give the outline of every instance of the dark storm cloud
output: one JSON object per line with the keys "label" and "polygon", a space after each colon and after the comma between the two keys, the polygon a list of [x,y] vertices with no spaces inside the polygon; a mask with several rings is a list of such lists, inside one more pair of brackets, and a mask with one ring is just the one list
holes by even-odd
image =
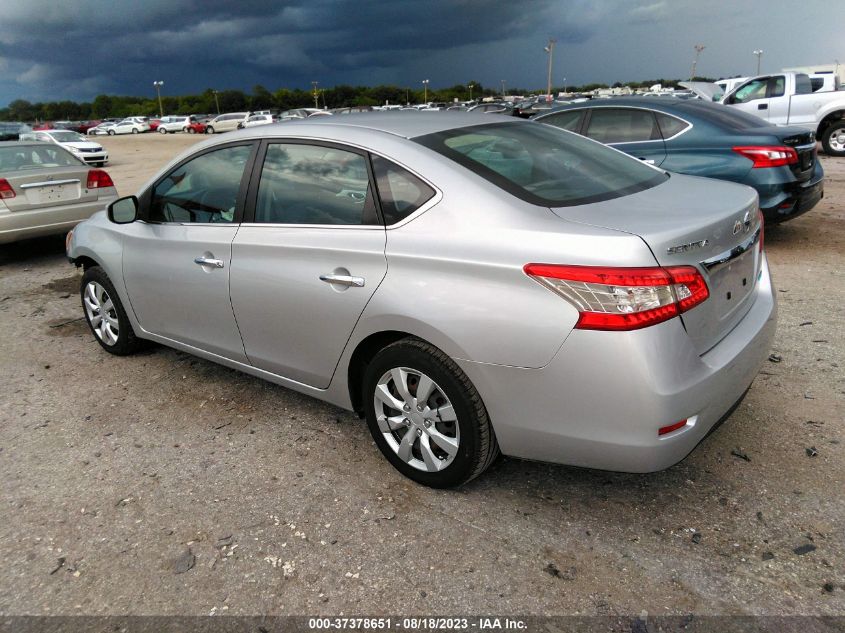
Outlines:
{"label": "dark storm cloud", "polygon": [[420,80],[430,77],[432,88],[475,80],[491,86],[506,78],[508,85],[535,88],[545,86],[547,58],[542,48],[549,36],[557,38],[553,83],[627,80],[686,76],[695,42],[707,44],[698,69],[712,75],[749,74],[753,48],[765,48],[764,67],[774,68],[805,63],[831,63],[835,57],[845,58],[837,33],[826,0],[805,0],[799,9],[780,7],[767,0],[712,0],[707,4],[690,0],[533,0],[527,3],[498,0],[289,0],[280,2],[205,0],[0,0],[0,107],[16,98],[35,100],[89,100],[98,94],[152,94],[152,80],[164,80],[166,94],[186,94],[210,87],[250,89],[259,82],[269,88],[308,87],[313,79],[323,85],[392,83],[420,88]]}
{"label": "dark storm cloud", "polygon": [[[124,93],[147,92],[152,79],[164,79],[169,89],[185,93],[211,86],[248,88],[259,82],[272,88],[282,85],[309,85],[310,79],[319,78],[324,85],[354,81],[372,83],[396,80],[397,68],[431,54],[479,44],[491,45],[540,32],[541,39],[553,31],[560,40],[582,41],[589,36],[588,21],[575,19],[590,3],[585,0],[565,3],[541,0],[527,4],[481,0],[451,0],[374,2],[313,0],[288,2],[238,2],[182,0],[108,3],[96,0],[62,3],[36,1],[22,4],[2,0],[0,103],[18,95],[30,98],[89,98],[101,91]],[[443,73],[441,84],[466,80]]]}

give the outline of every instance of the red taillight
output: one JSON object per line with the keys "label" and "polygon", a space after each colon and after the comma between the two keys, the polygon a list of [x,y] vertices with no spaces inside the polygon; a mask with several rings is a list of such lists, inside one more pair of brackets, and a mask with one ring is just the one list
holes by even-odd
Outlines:
{"label": "red taillight", "polygon": [[761,168],[774,167],[794,164],[798,162],[798,154],[794,148],[783,146],[740,146],[731,148],[732,150],[753,161],[752,168]]}
{"label": "red taillight", "polygon": [[16,197],[16,193],[10,184],[6,179],[0,178],[0,199],[10,199]]}
{"label": "red taillight", "polygon": [[88,189],[109,187],[113,187],[114,185],[113,181],[106,171],[98,169],[89,170],[87,184]]}
{"label": "red taillight", "polygon": [[572,304],[580,313],[576,329],[611,330],[632,330],[647,327],[670,319],[694,307],[708,298],[709,292],[705,280],[697,269],[691,266],[632,268],[618,268],[545,264],[527,264],[524,268],[525,273]]}

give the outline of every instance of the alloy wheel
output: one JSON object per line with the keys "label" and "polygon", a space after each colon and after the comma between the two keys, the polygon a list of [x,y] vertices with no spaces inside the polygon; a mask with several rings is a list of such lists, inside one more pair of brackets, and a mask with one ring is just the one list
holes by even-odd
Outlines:
{"label": "alloy wheel", "polygon": [[96,336],[105,344],[111,346],[116,344],[119,334],[119,325],[116,307],[103,286],[96,282],[92,281],[87,284],[84,295],[84,305],[87,317]]}
{"label": "alloy wheel", "polygon": [[438,472],[449,466],[457,455],[460,443],[460,432],[454,407],[445,393],[430,377],[420,371],[405,367],[396,367],[386,372],[377,383],[374,395],[374,403],[377,422],[385,441],[401,460],[416,469],[427,472]]}

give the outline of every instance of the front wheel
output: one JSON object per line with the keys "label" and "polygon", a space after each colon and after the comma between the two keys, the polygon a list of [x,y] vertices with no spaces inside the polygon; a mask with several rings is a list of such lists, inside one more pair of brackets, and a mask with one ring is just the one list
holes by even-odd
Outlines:
{"label": "front wheel", "polygon": [[188,128],[187,127],[184,131],[188,132],[190,134],[196,134],[196,129],[192,127]]}
{"label": "front wheel", "polygon": [[499,454],[498,445],[485,407],[479,394],[466,375],[450,357],[432,345],[415,338],[405,338],[382,349],[366,367],[364,378],[364,404],[368,426],[379,449],[397,470],[417,483],[436,488],[457,487],[483,473]]}
{"label": "front wheel", "polygon": [[109,353],[122,356],[132,354],[143,346],[143,341],[135,336],[133,329],[115,289],[107,274],[98,266],[92,266],[85,271],[81,283],[80,292],[86,321],[99,344]]}
{"label": "front wheel", "polygon": [[829,125],[822,136],[821,142],[824,150],[828,155],[841,157],[845,155],[845,118]]}
{"label": "front wheel", "polygon": [[136,128],[133,128],[132,130],[132,134],[138,134],[139,132],[140,131]]}
{"label": "front wheel", "polygon": [[116,132],[113,130],[108,130],[108,135],[112,136],[115,135]]}
{"label": "front wheel", "polygon": [[212,126],[208,126],[206,129],[206,133],[209,134],[214,134],[214,129]]}
{"label": "front wheel", "polygon": [[163,127],[159,127],[158,129],[159,133],[165,134],[165,135],[167,134],[167,130]]}

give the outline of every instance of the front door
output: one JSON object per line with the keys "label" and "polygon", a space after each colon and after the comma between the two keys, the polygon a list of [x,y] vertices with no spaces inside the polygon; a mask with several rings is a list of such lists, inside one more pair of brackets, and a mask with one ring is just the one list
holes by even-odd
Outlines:
{"label": "front door", "polygon": [[143,220],[126,226],[123,264],[125,281],[131,306],[142,328],[148,332],[234,360],[247,362],[229,298],[229,280],[233,238],[237,233],[245,193],[246,167],[253,151],[253,144],[247,143],[210,150],[179,165],[155,184],[149,194],[142,196]]}

